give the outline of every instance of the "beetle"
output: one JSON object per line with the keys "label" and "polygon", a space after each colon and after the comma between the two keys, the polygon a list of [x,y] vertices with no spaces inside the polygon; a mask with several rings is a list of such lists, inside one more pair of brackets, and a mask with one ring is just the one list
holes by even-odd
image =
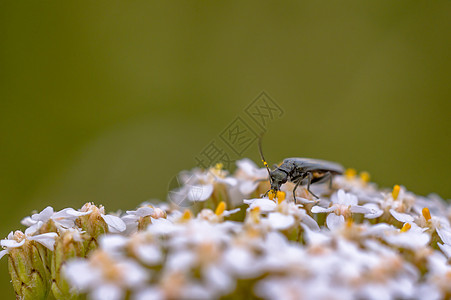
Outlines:
{"label": "beetle", "polygon": [[316,198],[320,198],[309,189],[311,184],[324,182],[329,178],[329,187],[332,188],[332,180],[334,175],[344,174],[344,167],[337,163],[323,160],[307,158],[288,158],[284,159],[281,165],[277,166],[271,171],[264,157],[261,148],[261,138],[259,141],[259,148],[261,159],[267,170],[269,175],[269,180],[272,188],[266,192],[263,196],[265,196],[271,191],[276,192],[280,190],[280,187],[288,181],[294,183],[295,185],[293,189],[293,198],[296,204],[296,199],[295,192],[299,185],[307,185],[307,191]]}

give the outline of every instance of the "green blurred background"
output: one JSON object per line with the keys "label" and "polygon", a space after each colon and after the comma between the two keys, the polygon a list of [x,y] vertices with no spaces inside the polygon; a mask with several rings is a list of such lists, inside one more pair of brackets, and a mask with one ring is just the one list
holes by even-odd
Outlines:
{"label": "green blurred background", "polygon": [[[22,228],[19,220],[35,209],[40,210],[49,204],[56,208],[77,207],[88,201],[104,204],[109,210],[130,209],[149,198],[166,199],[168,181],[181,170],[193,168],[200,151],[219,135],[234,118],[243,114],[244,108],[264,90],[285,110],[283,117],[270,123],[265,136],[264,149],[268,161],[276,162],[290,156],[314,157],[337,161],[348,167],[369,171],[374,181],[388,187],[398,183],[419,194],[435,192],[445,198],[451,197],[451,186],[448,181],[451,164],[450,153],[451,1],[391,1],[357,1],[268,2],[252,1],[207,2],[203,1],[177,2],[120,1],[72,2],[0,2],[0,190],[0,234],[3,238],[11,230]],[[14,298],[7,271],[7,258],[0,261],[0,286],[8,298]],[[258,153],[255,144],[243,154],[257,161]]]}

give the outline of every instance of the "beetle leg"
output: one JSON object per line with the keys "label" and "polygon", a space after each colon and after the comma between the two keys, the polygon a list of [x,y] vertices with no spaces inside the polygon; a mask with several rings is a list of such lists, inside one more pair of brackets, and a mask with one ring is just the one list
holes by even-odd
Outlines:
{"label": "beetle leg", "polygon": [[299,178],[296,183],[293,189],[293,197],[295,205],[296,203],[296,196],[295,192],[297,188],[301,183],[302,182],[302,178]]}
{"label": "beetle leg", "polygon": [[329,176],[329,189],[332,189],[332,183],[333,177],[331,172],[329,171],[328,171],[325,176]]}
{"label": "beetle leg", "polygon": [[310,186],[312,178],[312,173],[310,172],[307,173],[308,182],[307,187],[307,191],[311,194],[317,199],[319,199],[319,197],[314,194],[310,189]]}

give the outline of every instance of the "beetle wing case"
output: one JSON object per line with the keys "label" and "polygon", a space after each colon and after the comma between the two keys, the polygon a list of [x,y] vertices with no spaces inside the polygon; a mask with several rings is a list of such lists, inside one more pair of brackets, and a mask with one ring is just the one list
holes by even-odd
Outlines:
{"label": "beetle wing case", "polygon": [[296,167],[301,168],[305,171],[323,171],[327,172],[327,171],[338,174],[344,174],[344,167],[340,164],[328,161],[316,159],[306,158],[294,158],[286,158],[283,162],[288,164],[291,163],[295,164]]}

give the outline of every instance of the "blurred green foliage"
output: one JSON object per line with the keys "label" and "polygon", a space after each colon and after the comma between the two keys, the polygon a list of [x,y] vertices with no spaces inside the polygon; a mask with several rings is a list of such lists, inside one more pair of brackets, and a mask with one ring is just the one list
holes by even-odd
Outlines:
{"label": "blurred green foliage", "polygon": [[[290,155],[328,159],[359,170],[367,170],[382,187],[398,183],[419,194],[434,192],[448,199],[451,195],[449,182],[450,154],[451,2],[447,1],[290,1],[283,4],[275,1],[226,1],[155,2],[145,1],[48,2],[1,1],[0,6],[0,183],[0,234],[5,237],[10,230],[22,228],[18,222],[34,209],[40,210],[49,204],[58,209],[71,206],[77,208],[88,201],[104,204],[110,210],[131,209],[148,198],[165,199],[168,182],[179,170],[192,168],[196,164],[195,157],[211,141],[264,89],[285,111],[284,117],[270,124],[264,140],[264,150],[268,161],[277,162]],[[0,265],[0,286],[13,298],[4,257]],[[258,162],[257,146],[248,149],[245,154]]]}

